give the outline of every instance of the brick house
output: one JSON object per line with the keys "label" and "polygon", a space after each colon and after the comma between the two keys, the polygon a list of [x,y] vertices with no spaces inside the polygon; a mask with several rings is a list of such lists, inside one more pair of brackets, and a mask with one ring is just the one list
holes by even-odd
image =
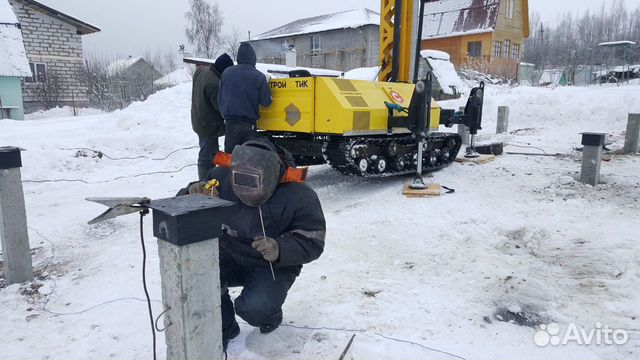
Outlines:
{"label": "brick house", "polygon": [[88,106],[87,89],[82,83],[80,76],[85,67],[83,55],[82,36],[100,31],[97,27],[84,22],[33,0],[9,0],[20,23],[23,38],[32,75],[24,78],[22,86],[25,112],[30,112],[51,107],[68,105],[83,106]]}
{"label": "brick house", "polygon": [[300,19],[253,37],[249,42],[254,46],[259,63],[286,64],[291,66],[314,67],[343,71],[347,71],[356,68],[377,66],[379,61],[379,32],[380,16],[377,12],[367,9],[352,10]]}
{"label": "brick house", "polygon": [[520,60],[524,53],[524,39],[528,38],[530,30],[529,19],[528,0],[441,0],[425,4],[425,15],[422,40],[422,49],[430,49],[443,51],[449,53],[452,62],[458,67],[470,66],[481,71],[508,78],[516,79]]}

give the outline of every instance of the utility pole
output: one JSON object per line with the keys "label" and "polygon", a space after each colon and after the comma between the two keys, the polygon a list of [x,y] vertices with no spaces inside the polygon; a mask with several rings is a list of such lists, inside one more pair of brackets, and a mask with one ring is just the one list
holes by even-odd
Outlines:
{"label": "utility pole", "polygon": [[545,62],[544,35],[544,31],[543,24],[542,22],[540,27],[541,39],[541,48],[542,66],[542,70],[544,71],[546,66]]}

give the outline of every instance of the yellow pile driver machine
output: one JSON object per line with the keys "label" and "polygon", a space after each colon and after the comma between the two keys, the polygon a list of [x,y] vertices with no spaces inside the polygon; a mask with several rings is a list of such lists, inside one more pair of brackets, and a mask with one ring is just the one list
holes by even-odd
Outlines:
{"label": "yellow pile driver machine", "polygon": [[442,110],[431,97],[432,73],[418,79],[421,41],[425,4],[433,0],[382,0],[380,32],[380,70],[377,81],[350,80],[342,78],[314,76],[303,70],[292,71],[287,78],[270,80],[273,102],[270,108],[262,108],[257,129],[292,152],[300,166],[327,163],[341,173],[365,176],[385,176],[416,173],[415,188],[423,186],[421,172],[437,170],[453,162],[461,148],[461,137],[456,133],[437,132],[441,124],[450,127],[454,124],[463,124],[469,127],[472,138],[468,156],[473,154],[473,137],[481,127],[484,84],[472,89],[464,111]]}

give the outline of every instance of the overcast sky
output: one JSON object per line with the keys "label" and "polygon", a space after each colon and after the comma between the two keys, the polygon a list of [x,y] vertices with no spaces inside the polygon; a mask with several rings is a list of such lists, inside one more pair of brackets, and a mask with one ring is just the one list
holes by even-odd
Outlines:
{"label": "overcast sky", "polygon": [[[102,28],[102,32],[84,37],[85,53],[100,52],[108,56],[142,55],[149,50],[177,51],[179,44],[187,42],[184,35],[185,22],[184,15],[189,0],[92,0],[88,1],[68,0],[39,0],[40,2]],[[258,34],[300,18],[365,7],[379,12],[380,0],[254,0],[217,0],[223,13],[226,29],[237,28],[245,39],[249,30],[253,34]],[[603,0],[529,0],[530,10],[540,12],[544,22],[551,22],[561,13],[568,11],[576,12],[586,8],[599,8]],[[634,8],[640,5],[640,0],[626,0],[627,5]],[[613,0],[605,0],[608,4]]]}

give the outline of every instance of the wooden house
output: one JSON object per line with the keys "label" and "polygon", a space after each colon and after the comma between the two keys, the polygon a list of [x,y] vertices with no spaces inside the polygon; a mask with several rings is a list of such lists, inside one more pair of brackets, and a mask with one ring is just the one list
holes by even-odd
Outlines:
{"label": "wooden house", "polygon": [[422,40],[422,49],[430,49],[443,51],[450,54],[452,62],[458,67],[470,67],[480,71],[516,80],[518,71],[518,65],[524,52],[524,39],[528,38],[530,30],[529,19],[528,0],[441,0],[425,4],[425,15]]}

